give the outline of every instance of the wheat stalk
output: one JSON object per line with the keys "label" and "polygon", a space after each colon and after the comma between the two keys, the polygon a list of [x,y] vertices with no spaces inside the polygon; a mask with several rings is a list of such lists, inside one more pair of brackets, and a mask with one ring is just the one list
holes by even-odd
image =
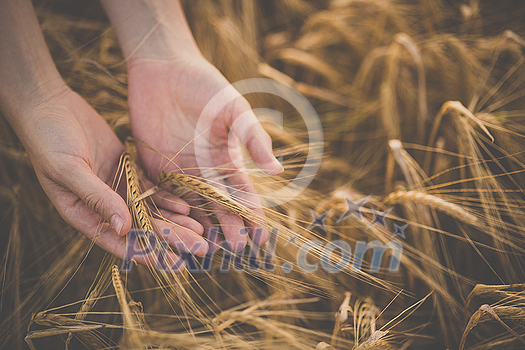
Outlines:
{"label": "wheat stalk", "polygon": [[129,204],[135,216],[138,220],[141,227],[143,229],[148,233],[153,233],[153,227],[149,218],[148,212],[143,200],[135,200],[141,196],[142,192],[139,185],[138,176],[137,172],[131,160],[131,155],[127,152],[125,152],[122,157],[122,159],[126,175],[127,185],[128,198]]}
{"label": "wheat stalk", "polygon": [[508,319],[515,322],[523,320],[525,317],[525,311],[523,308],[511,306],[496,306],[492,307],[488,304],[484,304],[472,315],[465,329],[461,339],[459,349],[462,350],[464,349],[467,337],[471,330],[481,323],[489,321],[497,321],[510,333],[518,340],[525,345],[525,339],[513,329],[504,322],[503,319]]}
{"label": "wheat stalk", "polygon": [[441,198],[430,194],[418,191],[406,191],[402,190],[391,193],[385,198],[384,202],[389,204],[412,203],[416,203],[425,205],[443,212],[455,218],[474,226],[479,225],[479,220],[474,216],[458,205],[450,202],[448,202]]}
{"label": "wheat stalk", "polygon": [[144,348],[143,342],[141,341],[140,334],[135,331],[140,330],[139,326],[133,317],[132,312],[126,298],[126,294],[127,290],[125,288],[120,275],[119,268],[117,265],[112,265],[112,281],[119,304],[121,309],[125,332],[124,338],[124,343],[128,346],[123,346],[126,347],[139,349],[140,348]]}
{"label": "wheat stalk", "polygon": [[250,209],[234,200],[227,194],[213,186],[205,182],[199,180],[186,174],[170,172],[160,172],[158,179],[158,187],[169,185],[181,186],[199,194],[215,203],[224,206],[240,216],[246,218],[253,219],[254,216],[263,223],[263,219]]}
{"label": "wheat stalk", "polygon": [[125,288],[121,279],[119,269],[117,265],[113,265],[112,270],[112,281],[118,301],[122,311],[124,323],[125,325],[130,326],[135,325],[131,316],[131,311],[127,302],[126,297]]}

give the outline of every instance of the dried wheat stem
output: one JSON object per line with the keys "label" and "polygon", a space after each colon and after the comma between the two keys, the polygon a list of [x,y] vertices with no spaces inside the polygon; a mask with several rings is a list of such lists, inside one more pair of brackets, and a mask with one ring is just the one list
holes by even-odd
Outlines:
{"label": "dried wheat stem", "polygon": [[50,313],[44,312],[39,312],[32,317],[31,324],[35,323],[39,325],[50,327],[67,327],[82,326],[83,324],[81,321],[57,314]]}
{"label": "dried wheat stem", "polygon": [[384,202],[389,204],[408,203],[416,203],[425,205],[443,212],[468,224],[476,226],[479,222],[477,218],[458,205],[453,203],[448,202],[443,199],[433,195],[418,191],[397,191],[392,193],[391,193],[385,198]]}
{"label": "dried wheat stem", "polygon": [[113,265],[112,270],[112,281],[118,301],[121,308],[122,313],[123,317],[124,325],[131,328],[135,325],[129,306],[126,299],[126,292],[120,274],[119,269],[117,265]]}
{"label": "dried wheat stem", "polygon": [[525,312],[522,308],[510,306],[498,306],[492,307],[487,304],[484,304],[472,315],[464,331],[460,344],[459,349],[462,350],[464,349],[467,337],[471,330],[481,323],[494,320],[498,322],[519,341],[525,344],[525,339],[513,329],[505,323],[502,319],[503,318],[511,320],[515,322],[521,320],[525,317]]}
{"label": "dried wheat stem", "polygon": [[211,185],[185,174],[169,172],[160,172],[158,180],[158,186],[161,187],[167,185],[174,185],[183,187],[189,189],[218,204],[223,205],[242,217],[246,217],[254,214],[248,208],[232,199],[225,193]]}
{"label": "dried wheat stem", "polygon": [[141,227],[143,229],[148,233],[153,233],[153,227],[149,218],[147,210],[143,200],[138,198],[141,198],[142,192],[139,185],[138,176],[137,172],[131,160],[131,157],[129,153],[125,152],[123,155],[123,162],[126,175],[128,195],[128,200],[135,216],[138,220]]}
{"label": "dried wheat stem", "polygon": [[98,286],[95,286],[95,287],[90,293],[78,312],[75,317],[76,320],[84,320],[88,313],[92,308],[96,302],[98,297],[99,291],[99,290]]}

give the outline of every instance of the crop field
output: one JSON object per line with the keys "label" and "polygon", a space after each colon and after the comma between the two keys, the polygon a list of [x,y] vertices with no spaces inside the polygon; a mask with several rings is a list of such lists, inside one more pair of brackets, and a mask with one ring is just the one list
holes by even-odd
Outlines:
{"label": "crop field", "polygon": [[[124,186],[135,229],[127,235],[129,259],[123,261],[109,254],[64,222],[41,188],[27,154],[5,119],[0,116],[0,217],[1,255],[0,340],[2,349],[309,349],[314,350],[525,349],[525,2],[486,0],[186,0],[181,2],[196,41],[204,56],[246,97],[272,139],[274,152],[284,168],[282,175],[268,176],[246,156],[244,164],[264,205],[265,217],[250,209],[234,188],[224,188],[224,177],[196,176],[191,171],[161,172],[151,186],[141,180],[147,176],[136,154],[137,146],[149,147],[131,135],[127,101],[126,57],[121,54],[115,33],[98,2],[54,0],[34,1],[45,39],[63,79],[101,114],[126,147],[113,187]],[[155,222],[171,222],[156,205],[154,194],[161,188],[189,200],[192,217],[207,217],[204,234],[211,247],[206,257],[195,257],[167,246]],[[267,227],[271,237],[260,247],[250,239],[245,250],[235,251],[220,243],[222,235],[216,216],[222,210]],[[166,257],[167,248],[183,256],[186,268],[182,273],[166,267],[181,267]],[[148,266],[133,263],[133,256],[147,255]],[[198,195],[202,202],[190,201]]]}

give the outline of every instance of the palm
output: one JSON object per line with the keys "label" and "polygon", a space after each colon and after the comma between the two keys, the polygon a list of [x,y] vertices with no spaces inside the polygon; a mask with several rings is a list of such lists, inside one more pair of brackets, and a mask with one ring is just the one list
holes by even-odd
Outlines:
{"label": "palm", "polygon": [[[178,170],[177,165],[184,172],[200,176],[205,169],[216,168],[222,174],[231,173],[227,181],[230,188],[237,188],[248,205],[254,207],[261,206],[247,175],[242,172],[242,152],[235,138],[229,137],[229,133],[236,119],[251,108],[247,101],[238,94],[228,97],[232,102],[223,107],[213,111],[214,120],[209,131],[209,135],[201,139],[195,133],[202,112],[212,98],[229,84],[216,68],[200,57],[200,59],[172,61],[144,60],[130,64],[129,105],[132,130],[136,138],[147,143],[163,155],[158,154],[144,147],[139,148],[142,162],[151,178],[155,178],[158,172],[165,166],[165,170]],[[242,220],[234,215],[219,210],[217,216],[230,246],[235,247],[246,243],[246,237],[239,233],[239,229],[244,227]],[[269,164],[268,148],[271,158],[271,148],[267,136],[257,123],[256,128],[252,128],[243,133],[245,137],[244,143],[250,143],[250,137],[260,142],[262,147],[254,147],[255,142],[248,148],[255,161],[260,160]],[[173,159],[177,166],[169,163],[162,156]],[[259,141],[261,132],[267,137],[263,141]],[[239,165],[237,169],[232,169],[232,164]],[[258,241],[262,242],[266,239],[265,235]]]}
{"label": "palm", "polygon": [[[196,154],[200,155],[203,149],[195,149],[194,137],[198,118],[203,108],[212,97],[228,83],[213,66],[200,62],[190,62],[184,65],[167,62],[151,61],[131,66],[130,71],[129,104],[133,133],[136,138],[146,142],[155,149],[167,156],[172,157],[178,154],[175,160],[178,166],[187,172],[198,174]],[[161,155],[141,147],[141,158],[146,169],[152,177],[158,172],[160,164],[166,164]],[[218,146],[225,146],[228,139],[228,130],[225,113],[219,114],[213,136],[209,141],[214,143],[211,148]],[[219,166],[231,161],[228,157],[228,150],[224,147],[221,152],[217,152],[214,164],[206,164],[206,166]],[[237,160],[242,159],[239,146],[232,145],[235,149]],[[167,170],[177,170],[172,163]]]}
{"label": "palm", "polygon": [[[117,210],[128,223],[123,229],[122,233],[126,233],[130,225],[129,212],[123,198],[110,189],[115,177],[123,147],[106,122],[78,95],[68,90],[57,97],[53,103],[42,105],[34,114],[39,116],[35,120],[33,137],[25,145],[34,165],[36,173],[45,191],[60,213],[69,223],[94,241],[100,246],[111,253],[122,258],[126,249],[126,238],[118,235],[112,228],[101,226],[102,218],[108,219],[107,212]],[[194,233],[202,233],[202,227],[196,222],[182,215],[169,213],[169,220],[179,220],[180,226],[174,227],[161,220],[156,220],[155,224],[160,229],[167,227],[173,231],[166,239],[172,246],[181,241],[190,247],[195,243],[203,239]],[[173,212],[183,212],[187,208],[187,204],[179,199],[172,196],[162,204],[168,203],[165,207]],[[200,255],[205,254],[205,250],[195,251]],[[144,263],[144,259],[135,259]]]}
{"label": "palm", "polygon": [[[57,95],[51,103],[42,104],[35,114],[39,116],[35,119],[34,132],[25,144],[34,166],[37,175],[44,189],[60,213],[70,224],[91,238],[100,233],[101,216],[109,207],[120,208],[122,218],[128,215],[126,206],[122,198],[112,192],[104,183],[110,185],[115,175],[119,157],[123,149],[121,144],[103,119],[77,94],[69,90]],[[96,243],[116,255],[123,256],[120,241],[114,231],[108,230]],[[98,197],[96,192],[104,193],[106,198]]]}

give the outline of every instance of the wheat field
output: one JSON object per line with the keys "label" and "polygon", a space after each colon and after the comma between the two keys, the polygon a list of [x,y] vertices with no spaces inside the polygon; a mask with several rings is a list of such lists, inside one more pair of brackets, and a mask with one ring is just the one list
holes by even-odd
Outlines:
{"label": "wheat field", "polygon": [[[280,202],[265,209],[266,219],[249,209],[242,200],[205,179],[180,173],[160,173],[157,186],[148,188],[140,181],[142,170],[133,150],[139,141],[131,138],[127,102],[127,78],[125,64],[115,35],[98,2],[42,0],[34,2],[47,43],[63,79],[103,116],[127,148],[121,160],[122,178],[135,227],[143,230],[156,247],[163,246],[149,215],[161,215],[150,196],[166,185],[183,198],[196,193],[214,205],[192,206],[192,214],[216,223],[217,205],[246,219],[266,225],[274,235],[258,252],[231,252],[214,243],[221,232],[209,230],[210,254],[204,258],[189,258],[183,273],[164,272],[140,264],[124,272],[121,261],[103,251],[61,219],[38,183],[27,154],[4,118],[0,118],[0,192],[2,255],[0,314],[0,337],[3,349],[368,349],[470,349],[525,349],[525,40],[525,5],[524,1],[453,0],[182,0],[189,24],[203,54],[232,82],[250,78],[269,78],[288,85],[306,97],[318,113],[323,129],[322,153],[315,160],[321,163],[307,188],[291,200],[271,197],[308,167],[309,149],[307,127],[292,105],[263,93],[246,95],[253,107],[277,110],[284,116],[283,128],[263,121],[286,171],[279,176],[263,176],[247,158],[246,165],[263,202]],[[325,268],[307,271],[296,262],[306,245],[308,266],[333,266],[347,258],[341,244],[349,245],[354,253],[345,267],[335,272]],[[386,249],[381,261],[365,244],[371,242]]]}

